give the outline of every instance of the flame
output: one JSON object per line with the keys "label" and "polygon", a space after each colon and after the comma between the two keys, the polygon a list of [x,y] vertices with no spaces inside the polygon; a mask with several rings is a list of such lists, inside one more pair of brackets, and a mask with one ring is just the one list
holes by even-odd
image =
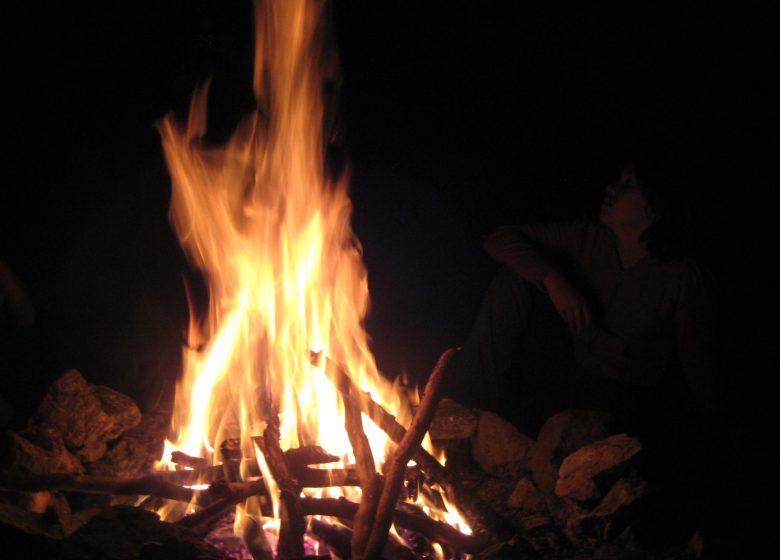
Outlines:
{"label": "flame", "polygon": [[[166,455],[175,450],[221,462],[219,444],[227,438],[239,438],[244,457],[256,456],[251,436],[261,435],[270,416],[279,414],[282,449],[317,443],[346,462],[355,462],[343,424],[343,407],[338,392],[323,370],[310,364],[309,351],[321,351],[348,371],[354,382],[387,409],[404,416],[409,406],[378,371],[363,325],[369,306],[367,275],[360,246],[350,227],[352,208],[345,180],[328,180],[324,168],[323,101],[324,67],[334,67],[321,41],[326,31],[324,3],[300,0],[278,0],[255,3],[256,47],[253,87],[258,109],[240,124],[225,146],[217,148],[206,146],[208,83],[194,94],[186,126],[168,115],[158,124],[172,181],[170,218],[180,243],[193,264],[201,270],[209,285],[210,301],[207,319],[192,317],[189,345],[183,353],[183,374],[177,386],[173,420],[174,437],[166,445]],[[364,423],[378,464],[383,461],[388,438],[377,427]]]}
{"label": "flame", "polygon": [[[184,351],[182,377],[177,385],[172,423],[173,435],[157,468],[172,468],[171,453],[176,451],[222,463],[220,444],[227,439],[238,439],[243,457],[256,459],[278,517],[278,491],[262,454],[251,438],[262,434],[268,421],[279,416],[282,449],[315,444],[342,458],[343,465],[355,462],[344,424],[343,402],[325,370],[310,363],[310,352],[318,352],[347,371],[356,385],[403,422],[408,421],[415,398],[381,376],[369,347],[364,321],[369,308],[368,282],[360,245],[350,228],[352,205],[347,193],[347,179],[329,180],[325,172],[323,123],[326,113],[322,99],[323,85],[336,66],[332,54],[323,48],[326,18],[323,0],[258,0],[255,5],[255,59],[253,89],[257,107],[237,128],[231,139],[221,148],[206,145],[208,83],[194,94],[186,124],[180,124],[169,114],[158,125],[172,182],[170,221],[186,254],[207,280],[210,294],[207,317],[197,317],[192,304],[188,344]],[[238,506],[235,532],[249,531],[261,524],[258,499]],[[385,434],[369,421],[363,422],[379,471],[390,442]],[[261,521],[264,531],[278,531],[278,521]],[[182,507],[168,506],[163,516],[182,514]],[[310,495],[340,495],[336,490],[306,491]],[[359,488],[346,495],[359,500]],[[423,445],[431,450],[429,437]],[[439,512],[437,518],[453,514]]]}

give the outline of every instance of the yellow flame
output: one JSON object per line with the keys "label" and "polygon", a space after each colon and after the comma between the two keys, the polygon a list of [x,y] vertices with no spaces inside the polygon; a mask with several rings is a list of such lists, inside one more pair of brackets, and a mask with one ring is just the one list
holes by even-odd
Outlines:
{"label": "yellow flame", "polygon": [[[186,126],[168,115],[158,124],[172,181],[170,217],[177,237],[192,263],[202,271],[211,292],[207,321],[193,317],[190,330],[191,344],[184,352],[182,377],[177,386],[173,420],[174,438],[166,447],[167,458],[174,449],[219,463],[219,444],[227,438],[239,438],[244,457],[256,456],[251,437],[261,434],[270,416],[279,414],[282,449],[315,443],[348,462],[354,461],[343,423],[343,406],[338,392],[323,370],[309,363],[309,351],[320,350],[346,370],[360,388],[402,419],[409,417],[402,396],[378,372],[363,325],[369,306],[368,283],[360,246],[350,227],[352,207],[345,180],[327,181],[324,164],[322,89],[334,58],[322,49],[325,32],[324,1],[272,0],[256,3],[256,48],[253,87],[258,109],[241,123],[230,140],[220,148],[206,146],[208,84],[198,90],[193,97]],[[388,437],[369,422],[364,422],[378,464],[383,462]],[[258,457],[264,476],[268,469]]]}

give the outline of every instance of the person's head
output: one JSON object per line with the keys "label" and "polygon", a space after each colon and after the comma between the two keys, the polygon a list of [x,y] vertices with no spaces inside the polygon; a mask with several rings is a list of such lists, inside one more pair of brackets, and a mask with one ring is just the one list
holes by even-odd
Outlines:
{"label": "person's head", "polygon": [[647,197],[643,189],[639,184],[635,174],[633,164],[627,164],[622,170],[618,178],[606,187],[606,193],[601,205],[599,216],[600,221],[615,231],[635,231],[640,234],[646,231],[652,224],[654,220],[654,215],[648,203]]}
{"label": "person's head", "polygon": [[686,228],[689,221],[686,217],[687,206],[684,202],[681,170],[675,166],[651,160],[645,161],[641,158],[634,158],[622,166],[618,179],[609,185],[600,210],[599,220],[613,230],[619,229],[638,233],[640,242],[644,244],[649,254],[661,258],[670,258],[681,254],[687,241]]}

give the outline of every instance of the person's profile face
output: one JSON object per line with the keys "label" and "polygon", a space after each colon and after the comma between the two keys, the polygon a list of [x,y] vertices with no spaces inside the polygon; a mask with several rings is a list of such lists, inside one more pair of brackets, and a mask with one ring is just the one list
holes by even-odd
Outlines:
{"label": "person's profile face", "polygon": [[612,229],[629,227],[646,228],[653,222],[648,210],[646,197],[640,188],[632,166],[627,164],[616,181],[607,186],[606,193],[600,209],[599,220]]}

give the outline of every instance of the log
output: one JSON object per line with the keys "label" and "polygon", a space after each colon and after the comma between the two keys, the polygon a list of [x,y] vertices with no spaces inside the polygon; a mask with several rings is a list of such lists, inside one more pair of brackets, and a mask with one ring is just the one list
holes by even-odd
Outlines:
{"label": "log", "polygon": [[258,496],[262,507],[270,505],[268,499],[261,495],[267,491],[264,480],[258,480],[247,483],[235,484],[212,485],[211,492],[219,496],[211,505],[180,519],[177,524],[191,529],[197,533],[205,536],[211,529],[214,523],[229,509],[239,503],[253,496]]}
{"label": "log", "polygon": [[[500,516],[488,505],[466,487],[431,455],[424,448],[417,446],[412,457],[426,475],[433,481],[441,485],[447,494],[449,500],[457,506],[459,511],[472,527],[478,528],[485,532],[492,540],[499,541],[508,540],[516,533],[510,523]],[[369,393],[356,390],[361,410],[396,443],[400,443],[406,431],[396,418],[372,399]],[[345,382],[351,383],[345,372],[337,364],[325,358],[325,371],[334,381],[338,388]],[[320,354],[312,352],[311,359],[314,364],[320,363]],[[348,401],[352,393],[341,392]]]}
{"label": "log", "polygon": [[192,489],[183,487],[172,483],[153,475],[130,479],[116,479],[108,477],[62,473],[35,475],[30,474],[0,472],[0,488],[29,492],[36,492],[50,490],[59,490],[69,492],[73,492],[118,495],[148,495],[185,502],[191,501],[196,493]]}
{"label": "log", "polygon": [[[346,398],[345,403],[345,426],[356,460],[357,473],[361,489],[361,500],[357,511],[354,516],[354,523],[351,541],[351,556],[357,560],[362,559],[374,524],[376,509],[379,501],[380,483],[374,465],[373,454],[362,424],[362,416],[359,404],[356,398]],[[357,389],[345,373],[342,377],[339,390],[356,397]]]}
{"label": "log", "polygon": [[286,463],[285,456],[279,444],[280,437],[278,416],[272,415],[264,432],[262,438],[258,438],[257,443],[264,456],[272,475],[280,490],[280,524],[279,539],[277,549],[277,557],[282,560],[300,558],[304,556],[305,552],[303,539],[306,527],[298,497],[300,490],[295,483]]}
{"label": "log", "polygon": [[290,469],[294,471],[298,468],[314,465],[337,462],[341,459],[339,457],[328,453],[321,447],[316,445],[311,445],[298,448],[287,449],[284,453],[286,461]]}
{"label": "log", "polygon": [[[321,469],[306,467],[300,467],[290,470],[294,481],[300,488],[322,488],[338,486],[358,486],[359,484],[354,466],[348,466],[344,468]],[[238,465],[226,469],[223,464],[202,469],[175,471],[162,471],[155,473],[156,477],[174,484],[189,485],[200,483],[206,484],[219,481],[236,482],[234,478],[225,475],[225,471],[232,472],[234,469],[238,473]],[[259,477],[261,472],[254,461],[256,470],[249,467],[247,477]]]}
{"label": "log", "polygon": [[[432,542],[438,542],[452,548],[455,551],[470,554],[478,553],[492,544],[490,540],[478,535],[468,535],[461,533],[451,526],[434,520],[426,516],[423,512],[415,513],[395,509],[392,518],[394,523],[401,527],[420,533]],[[336,499],[332,498],[301,498],[301,508],[304,515],[322,515],[346,519],[352,519],[358,511],[358,505],[343,498]]]}
{"label": "log", "polygon": [[426,384],[421,403],[417,410],[408,430],[386,463],[385,478],[377,510],[376,517],[366,549],[366,558],[378,557],[384,549],[396,504],[403,484],[407,465],[414,451],[418,448],[434,417],[442,393],[444,377],[449,363],[456,352],[456,349],[449,349],[442,354]]}
{"label": "log", "polygon": [[173,451],[171,454],[171,462],[186,468],[197,469],[202,469],[208,467],[208,461],[201,457],[192,456],[180,451]]}
{"label": "log", "polygon": [[[310,521],[310,529],[316,538],[327,545],[338,557],[346,560],[351,558],[350,542],[352,531],[345,527],[341,527],[315,519]],[[389,539],[387,544],[382,553],[383,560],[416,560],[417,556],[407,547],[393,539]]]}

